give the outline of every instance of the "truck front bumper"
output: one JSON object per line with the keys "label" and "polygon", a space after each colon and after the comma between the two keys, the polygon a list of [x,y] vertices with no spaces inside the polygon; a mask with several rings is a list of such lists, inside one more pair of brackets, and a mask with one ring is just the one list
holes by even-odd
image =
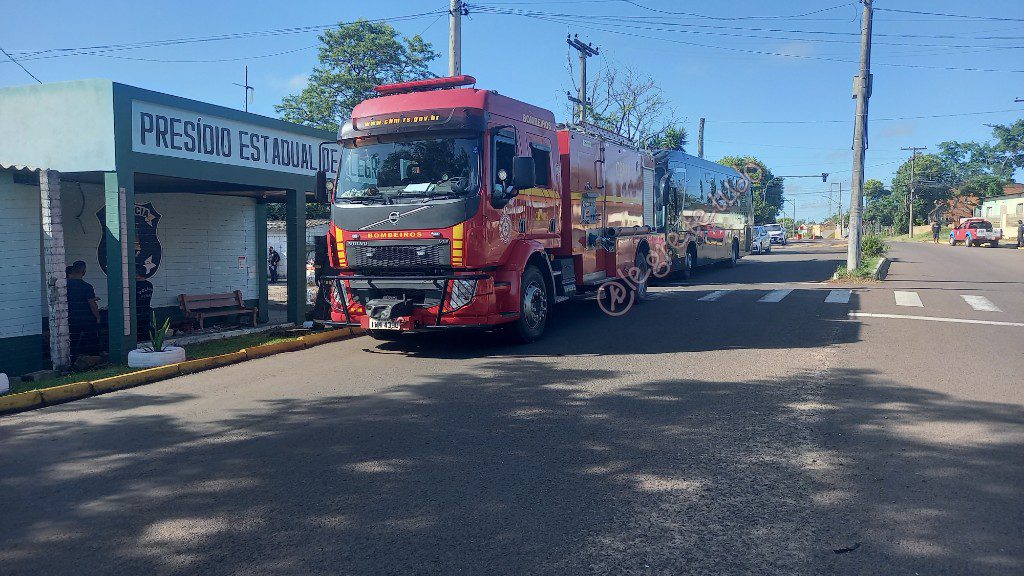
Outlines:
{"label": "truck front bumper", "polygon": [[384,320],[390,328],[409,332],[422,330],[495,326],[513,320],[516,315],[498,312],[494,276],[482,273],[413,276],[371,275],[358,274],[325,278],[333,287],[331,298],[331,320],[325,323],[330,325],[351,326],[374,329],[371,323],[378,323],[378,330]]}

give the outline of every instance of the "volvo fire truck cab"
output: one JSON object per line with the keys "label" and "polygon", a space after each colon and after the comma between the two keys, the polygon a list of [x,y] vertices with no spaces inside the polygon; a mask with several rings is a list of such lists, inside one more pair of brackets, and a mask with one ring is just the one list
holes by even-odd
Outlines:
{"label": "volvo fire truck cab", "polygon": [[[504,325],[518,340],[533,341],[544,333],[553,304],[611,281],[624,284],[633,300],[646,296],[647,282],[648,254],[662,249],[663,239],[644,221],[644,194],[653,195],[653,158],[606,134],[583,128],[559,128],[552,112],[476,86],[472,76],[457,76],[376,87],[379,96],[358,104],[338,135],[343,154],[333,187],[318,185],[317,198],[331,204],[329,265],[338,272],[331,279],[331,324],[362,326],[374,337],[389,339],[403,332],[462,327],[487,328]],[[631,273],[640,281],[625,282]]]}

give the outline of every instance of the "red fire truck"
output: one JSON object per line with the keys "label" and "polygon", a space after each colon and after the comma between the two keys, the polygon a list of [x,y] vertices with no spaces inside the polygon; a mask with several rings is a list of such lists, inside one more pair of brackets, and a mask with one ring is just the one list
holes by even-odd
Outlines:
{"label": "red fire truck", "polygon": [[331,324],[363,326],[373,336],[387,340],[403,332],[460,327],[488,328],[503,325],[520,341],[536,340],[545,331],[552,305],[611,281],[625,288],[633,300],[645,298],[652,254],[666,254],[666,233],[654,231],[655,166],[653,157],[611,134],[587,127],[558,127],[550,111],[477,87],[472,76],[456,76],[376,87],[379,96],[360,103],[339,133],[341,163],[332,187],[321,173],[317,191],[318,200],[331,204],[329,266],[339,271],[333,278]]}

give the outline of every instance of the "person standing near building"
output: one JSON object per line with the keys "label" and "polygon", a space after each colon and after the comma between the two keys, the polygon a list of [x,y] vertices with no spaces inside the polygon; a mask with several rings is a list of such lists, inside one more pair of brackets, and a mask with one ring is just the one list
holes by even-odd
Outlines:
{"label": "person standing near building", "polygon": [[941,225],[937,220],[933,220],[931,225],[931,229],[933,238],[933,243],[939,243],[939,237],[941,230]]}
{"label": "person standing near building", "polygon": [[86,262],[78,260],[66,268],[67,276],[67,291],[68,317],[71,358],[73,362],[78,356],[85,354],[93,355],[97,352],[98,336],[98,330],[101,318],[98,307],[98,301],[93,286],[84,280],[87,269]]}
{"label": "person standing near building", "polygon": [[1017,246],[1018,249],[1024,247],[1024,220],[1018,220]]}
{"label": "person standing near building", "polygon": [[270,283],[276,283],[278,280],[278,268],[281,258],[278,252],[271,246],[269,248],[268,261],[270,277]]}

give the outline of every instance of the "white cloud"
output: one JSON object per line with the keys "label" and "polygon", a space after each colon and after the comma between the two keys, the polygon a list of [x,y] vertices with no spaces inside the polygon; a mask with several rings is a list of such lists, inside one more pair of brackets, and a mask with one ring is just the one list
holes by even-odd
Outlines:
{"label": "white cloud", "polygon": [[307,86],[309,79],[309,74],[298,74],[288,79],[286,83],[286,88],[292,92],[299,92]]}

